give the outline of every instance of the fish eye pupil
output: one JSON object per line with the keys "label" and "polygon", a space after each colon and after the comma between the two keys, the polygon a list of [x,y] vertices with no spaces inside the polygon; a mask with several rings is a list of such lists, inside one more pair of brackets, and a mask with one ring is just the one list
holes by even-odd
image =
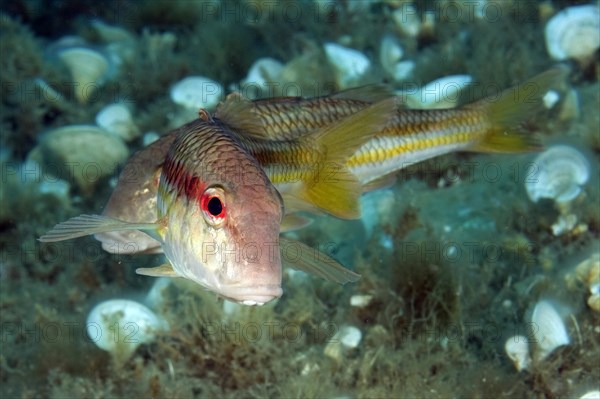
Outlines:
{"label": "fish eye pupil", "polygon": [[210,198],[207,205],[207,209],[209,213],[213,216],[218,216],[222,213],[223,209],[222,204],[219,198],[217,197],[214,197]]}

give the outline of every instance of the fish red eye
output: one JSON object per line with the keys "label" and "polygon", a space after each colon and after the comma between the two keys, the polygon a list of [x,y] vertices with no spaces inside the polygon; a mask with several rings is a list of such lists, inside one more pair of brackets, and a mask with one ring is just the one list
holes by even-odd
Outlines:
{"label": "fish red eye", "polygon": [[208,223],[215,226],[220,225],[224,220],[226,213],[226,208],[224,202],[224,190],[218,187],[209,187],[203,194],[201,198],[201,208],[203,216]]}

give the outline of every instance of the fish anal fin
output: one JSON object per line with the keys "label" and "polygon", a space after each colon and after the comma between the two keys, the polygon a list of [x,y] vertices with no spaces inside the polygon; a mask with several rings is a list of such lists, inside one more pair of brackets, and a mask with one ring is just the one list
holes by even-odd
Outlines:
{"label": "fish anal fin", "polygon": [[279,243],[282,254],[290,253],[299,254],[290,259],[286,256],[282,256],[284,263],[288,266],[339,284],[345,284],[351,282],[355,282],[360,279],[360,275],[352,271],[345,268],[331,257],[298,241],[282,237],[279,237]]}
{"label": "fish anal fin", "polygon": [[147,276],[156,277],[172,277],[170,278],[178,277],[182,277],[176,273],[171,264],[166,263],[159,266],[151,268],[136,268],[136,274]]}

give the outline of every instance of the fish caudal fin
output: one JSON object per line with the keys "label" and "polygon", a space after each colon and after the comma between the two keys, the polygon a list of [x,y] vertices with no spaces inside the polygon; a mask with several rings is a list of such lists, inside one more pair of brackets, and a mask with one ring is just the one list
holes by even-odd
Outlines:
{"label": "fish caudal fin", "polygon": [[339,122],[309,134],[305,139],[314,140],[325,155],[325,159],[318,165],[312,179],[304,184],[298,195],[302,199],[314,205],[318,208],[337,217],[348,219],[358,218],[360,214],[359,198],[362,192],[361,184],[354,174],[346,167],[346,162],[358,148],[374,136],[396,112],[396,101],[393,97],[374,104]]}
{"label": "fish caudal fin", "polygon": [[159,225],[155,223],[131,223],[112,218],[106,216],[94,215],[89,215],[83,214],[56,225],[49,231],[38,239],[41,242],[53,242],[62,241],[94,234],[125,230],[142,230],[149,234],[154,238]]}
{"label": "fish caudal fin", "polygon": [[[318,276],[329,281],[341,284],[358,281],[361,276],[345,268],[332,258],[317,250],[309,247],[298,241],[282,237],[279,238],[280,249],[283,255],[282,259],[286,265],[294,269]],[[291,252],[295,255],[293,261],[284,255]]]}
{"label": "fish caudal fin", "polygon": [[469,150],[485,152],[523,152],[539,150],[541,147],[538,141],[530,134],[521,130],[521,124],[543,108],[543,97],[550,89],[565,77],[567,70],[561,66],[542,73],[527,81],[515,87],[510,88],[504,91],[498,96],[481,100],[464,108],[480,108],[486,111],[491,127],[481,141],[474,144]]}

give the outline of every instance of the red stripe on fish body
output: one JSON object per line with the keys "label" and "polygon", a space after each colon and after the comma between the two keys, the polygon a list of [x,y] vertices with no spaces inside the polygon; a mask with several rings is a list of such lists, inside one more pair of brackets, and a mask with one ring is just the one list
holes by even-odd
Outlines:
{"label": "red stripe on fish body", "polygon": [[167,155],[163,168],[163,173],[166,185],[176,190],[178,196],[184,195],[189,200],[194,200],[199,201],[206,187],[206,184],[202,182],[198,176],[193,175],[193,172],[188,171],[183,163],[173,159]]}

